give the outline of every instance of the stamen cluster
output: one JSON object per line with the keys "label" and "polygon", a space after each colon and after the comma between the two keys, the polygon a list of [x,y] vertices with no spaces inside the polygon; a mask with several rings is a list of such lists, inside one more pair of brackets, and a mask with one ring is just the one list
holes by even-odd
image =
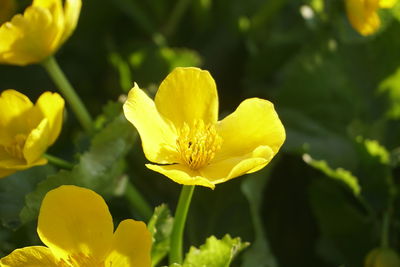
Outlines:
{"label": "stamen cluster", "polygon": [[24,159],[23,150],[26,140],[27,136],[23,134],[19,134],[17,135],[16,135],[13,141],[9,144],[5,146],[4,147],[5,151],[11,155],[12,156],[22,160]]}
{"label": "stamen cluster", "polygon": [[179,132],[179,136],[176,141],[178,153],[180,154],[181,160],[187,164],[187,166],[194,170],[200,169],[205,166],[214,158],[215,154],[221,147],[222,142],[222,138],[217,134],[214,124],[205,124],[203,120],[196,120],[190,125],[184,123]]}

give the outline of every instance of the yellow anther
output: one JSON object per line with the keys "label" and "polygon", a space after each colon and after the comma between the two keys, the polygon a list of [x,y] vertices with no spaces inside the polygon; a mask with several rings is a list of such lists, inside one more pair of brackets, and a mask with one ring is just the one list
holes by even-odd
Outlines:
{"label": "yellow anther", "polygon": [[210,124],[206,124],[201,120],[196,120],[193,124],[189,126],[186,122],[179,131],[179,136],[176,142],[177,146],[177,150],[183,162],[187,163],[187,166],[194,170],[198,169],[205,166],[214,158],[215,154],[221,147],[222,139],[217,133],[214,125]]}
{"label": "yellow anther", "polygon": [[26,139],[27,138],[26,135],[22,134],[17,134],[19,135],[16,135],[13,141],[9,144],[5,146],[4,147],[5,151],[10,154],[10,155],[19,159],[24,159],[23,151]]}

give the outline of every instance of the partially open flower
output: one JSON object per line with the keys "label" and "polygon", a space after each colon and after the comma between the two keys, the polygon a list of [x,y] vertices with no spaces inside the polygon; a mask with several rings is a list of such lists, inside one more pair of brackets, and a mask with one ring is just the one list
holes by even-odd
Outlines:
{"label": "partially open flower", "polygon": [[55,53],[73,32],[76,27],[80,12],[81,6],[81,0],[65,0],[64,7],[61,0],[33,0],[32,5],[27,8],[24,13],[15,15],[9,22],[5,22],[0,28],[0,63],[20,65],[25,65],[33,63],[39,63],[49,56]]}
{"label": "partially open flower", "polygon": [[200,185],[214,188],[216,184],[224,182],[241,175],[254,172],[262,168],[268,164],[281,147],[285,139],[285,130],[271,102],[258,98],[247,99],[240,104],[237,110],[222,120],[218,122],[218,97],[215,83],[209,72],[196,68],[177,68],[161,83],[154,102],[136,85],[129,93],[124,109],[125,116],[137,129],[140,135],[144,152],[148,160],[157,164],[146,164],[148,168],[163,174],[177,183],[188,185]]}
{"label": "partially open flower", "polygon": [[1,93],[0,98],[0,178],[7,176],[19,170],[23,170],[34,166],[47,164],[47,160],[42,156],[48,147],[54,143],[61,131],[64,106],[64,100],[58,93],[45,92],[40,96],[35,105],[24,95],[14,90],[6,90]]}
{"label": "partially open flower", "polygon": [[370,35],[376,32],[379,28],[381,23],[379,16],[377,12],[379,8],[391,8],[396,4],[397,0],[345,0],[346,4],[347,15],[351,24],[356,31],[365,36]]}
{"label": "partially open flower", "polygon": [[11,254],[0,260],[0,267],[25,267],[29,266],[58,267],[151,267],[150,253],[151,249],[151,235],[143,222],[128,219],[121,222],[115,232],[111,215],[105,202],[101,196],[88,189],[70,185],[64,185],[48,192],[43,200],[40,210],[37,230],[40,238],[47,247],[41,246],[32,246],[14,250]]}

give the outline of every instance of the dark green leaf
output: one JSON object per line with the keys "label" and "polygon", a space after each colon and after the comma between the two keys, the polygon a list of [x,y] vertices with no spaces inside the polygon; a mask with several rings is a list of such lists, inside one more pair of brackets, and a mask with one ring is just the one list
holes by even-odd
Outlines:
{"label": "dark green leaf", "polygon": [[254,241],[249,248],[243,255],[243,261],[242,266],[245,267],[249,266],[270,267],[276,267],[277,265],[276,261],[270,249],[263,226],[260,214],[260,210],[262,203],[263,194],[265,186],[268,182],[270,175],[270,170],[274,167],[270,165],[265,170],[252,175],[242,182],[241,189],[248,200],[251,212],[254,229]]}

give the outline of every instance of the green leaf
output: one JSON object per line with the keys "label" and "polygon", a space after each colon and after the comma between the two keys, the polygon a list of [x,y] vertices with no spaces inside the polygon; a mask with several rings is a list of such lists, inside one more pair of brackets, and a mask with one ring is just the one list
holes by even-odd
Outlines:
{"label": "green leaf", "polygon": [[359,196],[361,189],[360,185],[359,185],[357,177],[353,176],[351,172],[346,170],[342,168],[332,169],[325,160],[317,160],[313,159],[310,155],[306,154],[303,155],[303,160],[308,164],[316,169],[321,171],[327,176],[336,180],[343,182],[354,194],[354,195]]}
{"label": "green leaf", "polygon": [[174,220],[168,207],[166,204],[159,205],[161,206],[156,207],[153,215],[148,224],[148,229],[152,234],[153,238],[152,253],[151,251],[152,259],[152,266],[156,266],[167,254],[169,250],[170,246],[170,237],[172,230]]}
{"label": "green leaf", "polygon": [[185,67],[200,66],[201,62],[201,59],[198,53],[193,50],[188,49],[164,47],[160,51],[162,58],[168,62],[170,70],[172,70],[177,67]]}
{"label": "green leaf", "polygon": [[20,171],[14,174],[0,180],[0,220],[2,225],[8,228],[15,229],[20,226],[19,214],[24,206],[25,195],[31,192],[35,189],[36,185],[50,174],[53,174],[57,171],[50,165],[45,165],[32,168],[24,171]]}
{"label": "green leaf", "polygon": [[382,164],[387,165],[391,164],[390,163],[390,153],[382,146],[375,140],[371,140],[367,139],[363,140],[364,139],[360,137],[356,139],[358,140],[357,141],[361,143],[364,142],[364,145],[367,152],[374,158]]}
{"label": "green leaf", "polygon": [[71,171],[61,170],[57,174],[49,176],[37,186],[36,190],[26,196],[25,205],[20,215],[22,221],[27,222],[36,218],[38,214],[42,199],[48,191],[62,185],[67,184],[76,185],[92,189],[103,195],[110,195],[117,184],[117,179],[122,175],[124,168],[124,157],[131,147],[134,142],[136,134],[131,124],[125,118],[122,114],[110,123],[93,138],[90,149],[81,156],[79,163],[75,165]]}
{"label": "green leaf", "polygon": [[386,111],[386,116],[391,119],[400,119],[400,68],[398,68],[395,72],[380,83],[379,87],[378,92],[386,96],[388,101],[388,107]]}
{"label": "green leaf", "polygon": [[348,266],[362,266],[363,260],[368,251],[377,241],[370,237],[375,235],[374,223],[369,208],[364,205],[343,189],[332,179],[314,179],[309,188],[309,194],[311,206],[319,228],[320,236],[320,244],[318,247],[319,252],[325,260],[333,260],[332,266],[338,266],[341,264]]}
{"label": "green leaf", "polygon": [[176,67],[199,67],[202,61],[200,55],[194,50],[180,48],[176,48],[153,46],[148,46],[141,49],[135,49],[134,52],[128,53],[126,57],[131,70],[133,80],[138,83],[140,87],[148,87],[147,85],[159,82]]}
{"label": "green leaf", "polygon": [[239,253],[250,244],[246,242],[242,242],[240,238],[232,238],[228,235],[225,235],[223,239],[219,240],[214,236],[209,237],[206,241],[206,243],[199,248],[191,247],[184,260],[183,267],[228,267],[236,255]]}
{"label": "green leaf", "polygon": [[249,266],[268,267],[276,267],[277,265],[276,261],[270,249],[263,226],[262,219],[260,215],[260,211],[262,203],[264,189],[269,180],[270,174],[273,167],[271,164],[277,164],[275,159],[266,169],[255,174],[253,174],[251,178],[246,179],[242,182],[241,189],[249,202],[254,230],[254,241],[248,250],[243,255],[243,259],[242,266],[245,267]]}
{"label": "green leaf", "polygon": [[389,152],[375,140],[365,139],[357,136],[356,143],[358,149],[359,159],[358,172],[357,176],[361,178],[360,182],[363,189],[362,193],[366,200],[372,205],[375,210],[380,211],[387,209],[388,202],[393,194],[394,194],[396,189],[394,184]]}
{"label": "green leaf", "polygon": [[109,59],[111,63],[119,74],[119,79],[120,87],[121,87],[123,91],[128,92],[132,87],[132,77],[130,68],[128,62],[127,62],[123,59],[121,55],[120,56],[117,52],[113,52],[109,54]]}
{"label": "green leaf", "polygon": [[336,133],[323,125],[319,123],[319,121],[299,111],[299,110],[283,108],[279,113],[282,120],[286,123],[285,127],[288,137],[285,143],[284,149],[293,153],[294,152],[300,155],[306,153],[313,155],[314,157],[328,160],[331,165],[337,167],[341,166],[347,169],[352,169],[356,164],[356,153],[353,142],[346,137]]}

